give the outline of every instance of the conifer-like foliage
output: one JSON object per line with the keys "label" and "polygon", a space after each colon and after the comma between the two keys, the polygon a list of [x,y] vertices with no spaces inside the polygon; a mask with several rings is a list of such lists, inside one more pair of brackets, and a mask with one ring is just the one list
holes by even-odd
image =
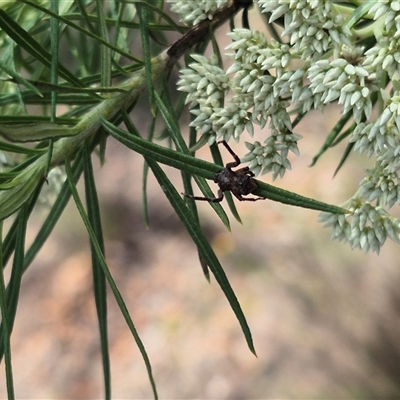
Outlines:
{"label": "conifer-like foliage", "polygon": [[[349,242],[351,246],[377,252],[388,238],[399,242],[400,222],[387,212],[400,201],[398,176],[400,132],[399,101],[400,8],[397,1],[366,2],[354,0],[346,2],[327,0],[167,0],[120,0],[107,1],[93,0],[16,0],[2,3],[0,7],[0,218],[2,229],[0,256],[2,267],[11,269],[10,280],[0,279],[0,304],[1,308],[0,353],[5,365],[9,399],[14,398],[10,342],[23,275],[49,236],[67,204],[72,198],[87,229],[92,255],[94,289],[99,325],[106,399],[111,397],[110,363],[108,355],[106,290],[111,290],[142,354],[155,398],[157,393],[150,362],[127,308],[108,268],[105,256],[100,211],[92,165],[92,154],[104,161],[107,140],[116,140],[142,156],[147,170],[153,174],[198,249],[200,262],[206,275],[211,271],[236,316],[250,350],[255,353],[250,330],[240,305],[219,261],[201,230],[195,202],[181,193],[193,195],[192,178],[205,197],[212,197],[214,187],[207,184],[223,167],[216,141],[245,140],[249,153],[240,161],[247,162],[254,175],[272,174],[273,179],[282,178],[290,167],[289,154],[300,155],[301,136],[296,133],[296,124],[312,109],[322,110],[331,103],[339,103],[343,113],[313,163],[332,146],[343,140],[348,141],[348,148],[339,163],[340,168],[353,149],[377,160],[352,197],[342,206],[331,205],[257,181],[255,195],[288,204],[322,211],[320,219],[333,229],[333,237]],[[26,249],[25,239],[31,213],[43,198],[42,187],[48,183],[54,190],[55,200],[50,202],[46,218],[32,244]],[[141,98],[145,97],[152,116],[149,132],[142,134],[132,112]],[[266,21],[264,31],[253,30],[248,17],[248,8],[255,6]],[[182,189],[174,186],[160,165],[168,165],[182,171]],[[223,24],[230,26],[230,45],[225,49],[220,47],[214,33]],[[181,134],[180,117],[188,108],[191,115],[190,134]],[[219,219],[229,228],[228,214],[220,203],[210,203]],[[209,146],[215,164],[196,158],[196,151],[203,146]],[[250,141],[255,125],[266,133],[263,143]],[[239,219],[232,196],[226,192],[227,205],[234,217]],[[75,186],[82,174],[85,188],[85,204]],[[229,54],[229,66],[222,63],[222,52]],[[205,57],[205,49],[212,49],[212,55]]]}

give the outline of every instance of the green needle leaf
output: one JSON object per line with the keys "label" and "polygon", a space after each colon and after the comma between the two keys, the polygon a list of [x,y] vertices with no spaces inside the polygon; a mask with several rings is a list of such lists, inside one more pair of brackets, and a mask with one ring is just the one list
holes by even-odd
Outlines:
{"label": "green needle leaf", "polygon": [[148,375],[153,390],[154,398],[158,400],[158,396],[150,362],[147,353],[134,325],[122,296],[116,285],[107,265],[100,245],[97,239],[96,234],[85,211],[75,185],[69,160],[67,158],[65,164],[66,167],[67,177],[74,200],[78,210],[87,230],[95,253],[101,266],[101,267],[115,298],[118,305],[141,353],[147,369]]}
{"label": "green needle leaf", "polygon": [[11,215],[21,207],[31,196],[37,187],[41,184],[44,177],[45,169],[43,165],[33,163],[27,167],[11,181],[10,189],[4,191],[0,191],[0,221]]}
{"label": "green needle leaf", "polygon": [[[0,9],[0,28],[4,30],[7,35],[15,41],[20,46],[37,60],[50,69],[51,67],[51,56],[50,52],[43,48],[34,38],[12,19],[8,15],[4,10]],[[65,67],[60,64],[58,65],[59,75],[72,84],[82,87],[83,86],[79,79]]]}
{"label": "green needle leaf", "polygon": [[117,47],[114,46],[102,38],[97,35],[86,29],[82,28],[82,26],[74,23],[67,18],[60,16],[41,6],[28,0],[18,0],[47,14],[65,24],[84,34],[89,37],[92,38],[102,45],[108,47],[108,48],[133,61],[140,63],[143,63],[139,59],[126,52],[123,51]]}
{"label": "green needle leaf", "polygon": [[76,135],[78,131],[72,127],[68,127],[49,122],[50,123],[37,123],[13,124],[0,124],[0,134],[8,140],[15,142],[28,142],[39,141],[45,139],[72,136]]}
{"label": "green needle leaf", "polygon": [[9,320],[9,315],[7,306],[6,291],[5,287],[3,259],[2,242],[3,240],[2,235],[3,227],[3,223],[4,222],[0,221],[0,269],[0,309],[2,317],[2,322],[0,338],[2,341],[0,345],[4,350],[5,360],[6,384],[7,386],[7,396],[10,400],[15,398],[14,393],[13,377],[11,359],[11,342],[10,338],[12,329],[11,324]]}
{"label": "green needle leaf", "polygon": [[150,46],[150,38],[148,25],[149,23],[149,11],[146,5],[142,5],[136,4],[137,9],[138,9],[142,47],[144,55],[144,60],[146,75],[147,87],[149,98],[150,110],[153,116],[156,116],[154,97],[154,87],[152,75],[152,68]]}
{"label": "green needle leaf", "polygon": [[344,115],[341,118],[335,126],[331,131],[327,137],[323,145],[317,154],[313,159],[311,165],[310,164],[311,167],[315,165],[319,158],[331,147],[342,130],[351,117],[353,112],[349,112]]}
{"label": "green needle leaf", "polygon": [[[203,177],[207,179],[214,179],[215,173],[219,172],[223,167],[193,157],[149,142],[126,132],[107,121],[103,119],[103,125],[111,135],[129,148],[139,153],[156,161]],[[258,187],[254,194],[263,197],[286,204],[321,211],[343,214],[348,213],[348,211],[340,207],[335,206],[297,194],[257,180],[255,180]]]}
{"label": "green needle leaf", "polygon": [[[71,196],[71,192],[69,186],[69,182],[65,181],[55,202],[31,245],[26,253],[24,261],[24,270],[26,270],[42,247],[50,235],[68,203]],[[72,168],[73,180],[76,185],[83,170],[82,153],[81,151],[76,157]]]}
{"label": "green needle leaf", "polygon": [[223,269],[209,243],[202,232],[199,225],[175,188],[158,164],[153,160],[148,157],[147,161],[159,184],[177,214],[185,226],[197,247],[202,258],[209,267],[225,295],[229,303],[239,322],[245,337],[248,346],[251,352],[256,355],[253,343],[252,336],[245,317],[235,294],[231,287]]}
{"label": "green needle leaf", "polygon": [[[99,256],[96,252],[95,246],[91,245],[93,281],[93,285],[100,335],[101,351],[102,355],[105,390],[105,399],[111,399],[111,387],[110,364],[107,323],[107,300],[106,279],[99,261]],[[85,192],[88,214],[88,218],[98,241],[101,252],[101,256],[104,257],[104,243],[97,192],[94,178],[90,152],[87,144],[84,147],[84,164]]]}

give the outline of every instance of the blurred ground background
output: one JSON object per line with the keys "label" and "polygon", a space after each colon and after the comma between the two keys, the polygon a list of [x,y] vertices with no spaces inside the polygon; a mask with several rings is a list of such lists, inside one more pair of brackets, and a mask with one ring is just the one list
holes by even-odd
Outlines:
{"label": "blurred ground background", "polygon": [[[106,163],[101,169],[94,158],[106,240],[107,261],[149,354],[161,399],[400,399],[400,291],[399,247],[391,243],[385,245],[379,256],[351,249],[345,244],[330,241],[330,231],[317,223],[318,213],[269,201],[237,204],[244,225],[231,219],[232,233],[227,232],[206,203],[198,203],[202,223],[241,303],[252,332],[258,359],[247,348],[239,324],[214,279],[208,284],[202,274],[195,248],[152,176],[149,180],[150,229],[146,229],[141,214],[142,159],[111,139],[108,146]],[[24,276],[18,312],[12,339],[16,398],[35,399],[95,399],[103,396],[101,363],[87,235],[74,206],[70,204],[52,236]],[[368,163],[355,154],[334,179],[331,179],[344,148],[339,146],[331,151],[313,168],[308,167],[337,118],[338,110],[332,107],[323,114],[313,112],[294,130],[305,137],[300,143],[301,157],[292,159],[293,168],[277,186],[333,204],[341,204],[354,192]],[[149,399],[152,395],[144,364],[113,298],[109,295],[109,333],[112,370],[113,399]],[[0,398],[7,398],[3,368],[0,377]],[[169,176],[179,185],[179,172],[165,167]],[[232,145],[239,155],[244,155],[247,149]],[[223,160],[230,161],[229,155],[222,149]],[[209,158],[206,149],[198,155]],[[44,216],[43,212],[36,215],[37,222]],[[32,238],[38,226],[32,225]],[[267,175],[262,180],[272,183]],[[266,133],[258,132],[258,140]]]}

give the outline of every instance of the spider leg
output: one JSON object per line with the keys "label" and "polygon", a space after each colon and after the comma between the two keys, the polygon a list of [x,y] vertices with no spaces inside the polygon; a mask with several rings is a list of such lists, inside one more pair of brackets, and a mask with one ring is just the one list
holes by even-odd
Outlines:
{"label": "spider leg", "polygon": [[226,141],[224,140],[222,140],[218,142],[218,144],[222,143],[235,160],[234,162],[228,163],[226,164],[226,168],[229,169],[235,167],[236,167],[241,164],[241,162],[239,158],[233,151]]}
{"label": "spider leg", "polygon": [[222,201],[224,197],[222,190],[219,190],[218,193],[218,197],[213,198],[207,197],[194,196],[183,193],[181,194],[186,197],[194,200],[205,201],[216,203],[218,203]]}

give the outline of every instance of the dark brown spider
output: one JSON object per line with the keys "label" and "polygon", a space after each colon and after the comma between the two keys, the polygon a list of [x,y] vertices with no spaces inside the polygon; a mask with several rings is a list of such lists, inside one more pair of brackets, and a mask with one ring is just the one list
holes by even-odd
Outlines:
{"label": "dark brown spider", "polygon": [[262,197],[251,197],[247,198],[243,196],[253,193],[257,186],[256,182],[253,178],[255,174],[247,167],[243,167],[233,172],[232,168],[239,166],[241,163],[239,158],[230,147],[225,140],[220,140],[218,144],[222,143],[233,157],[235,161],[233,162],[227,163],[224,169],[215,175],[214,182],[218,184],[219,188],[218,193],[218,197],[214,198],[193,196],[185,194],[183,195],[191,199],[212,202],[220,202],[223,200],[225,191],[229,191],[240,201],[251,201],[266,200]]}

